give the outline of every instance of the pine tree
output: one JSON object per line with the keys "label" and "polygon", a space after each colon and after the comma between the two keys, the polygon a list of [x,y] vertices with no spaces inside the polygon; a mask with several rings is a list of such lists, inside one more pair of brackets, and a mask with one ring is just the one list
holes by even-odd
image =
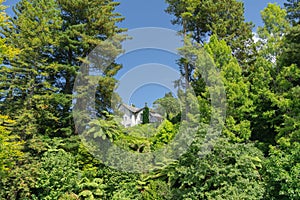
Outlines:
{"label": "pine tree", "polygon": [[249,59],[249,55],[254,53],[251,47],[253,41],[252,38],[252,23],[246,23],[244,17],[244,8],[243,3],[235,0],[218,1],[216,0],[191,0],[187,1],[179,0],[167,0],[168,6],[166,12],[173,15],[176,18],[171,22],[182,26],[182,32],[185,34],[191,34],[191,37],[198,43],[203,44],[212,34],[217,35],[218,39],[224,39],[231,48],[235,56],[241,64],[245,64]]}
{"label": "pine tree", "polygon": [[53,46],[57,45],[57,31],[61,26],[61,20],[54,0],[49,1],[39,0],[33,0],[29,1],[23,0],[17,4],[15,10],[16,16],[12,21],[12,26],[5,28],[3,32],[8,43],[15,48],[22,49],[15,59],[10,59],[8,64],[12,67],[6,68],[6,78],[0,82],[5,83],[6,95],[3,102],[5,113],[17,120],[19,131],[25,139],[28,135],[32,135],[40,133],[55,132],[60,129],[59,122],[59,116],[55,115],[57,107],[60,104],[56,101],[58,96],[57,92],[58,90],[52,82],[51,77],[59,71],[57,63],[49,61],[49,57],[53,52]]}
{"label": "pine tree", "polygon": [[[296,177],[299,173],[299,156],[295,153],[299,151],[299,130],[300,124],[299,111],[300,107],[299,100],[299,94],[300,72],[297,54],[299,43],[297,30],[299,26],[295,22],[297,17],[287,8],[288,13],[277,5],[269,4],[267,8],[261,12],[265,26],[258,29],[258,33],[261,39],[258,43],[259,50],[257,59],[251,70],[251,74],[249,77],[251,84],[251,92],[252,98],[255,104],[255,109],[251,118],[253,135],[252,139],[259,141],[259,145],[268,157],[264,170],[264,178],[266,182],[266,190],[265,199],[298,199],[300,196],[299,185]],[[286,18],[286,14],[292,23],[293,27],[290,26]],[[288,1],[291,3],[297,1]],[[295,17],[294,21],[292,15]]]}
{"label": "pine tree", "polygon": [[287,3],[284,3],[284,5],[288,13],[287,17],[293,25],[299,24],[300,22],[300,1],[298,0],[287,0]]}
{"label": "pine tree", "polygon": [[[102,44],[103,41],[123,31],[116,27],[116,23],[123,19],[118,14],[113,12],[118,3],[110,1],[95,1],[79,0],[67,1],[61,0],[57,1],[33,0],[28,1],[23,0],[17,4],[15,11],[16,16],[12,21],[12,27],[7,27],[3,32],[7,39],[7,42],[13,46],[22,50],[16,59],[12,59],[7,63],[13,67],[6,68],[6,76],[3,76],[3,87],[6,95],[2,104],[2,109],[18,121],[20,130],[24,137],[27,134],[31,135],[41,133],[53,136],[68,136],[74,133],[72,113],[72,98],[74,82],[79,68],[83,63],[90,52],[98,45]],[[109,81],[97,83],[102,85],[100,88],[113,88],[107,85],[115,85],[114,76],[121,67],[113,63],[113,56],[111,65],[107,68],[103,75]],[[99,90],[98,94],[108,98],[107,92]],[[118,37],[116,43],[122,41],[124,37]],[[114,55],[120,51],[116,50]]]}
{"label": "pine tree", "polygon": [[290,30],[286,32],[284,50],[283,54],[281,58],[283,63],[281,63],[287,66],[288,65],[295,64],[299,67],[300,67],[300,63],[299,59],[300,53],[299,47],[300,43],[300,38],[299,34],[300,26],[300,1],[298,0],[289,0],[287,1],[289,2],[284,4],[287,11],[287,17],[292,25],[292,29],[291,27]]}
{"label": "pine tree", "polygon": [[[119,46],[124,37],[115,35],[124,31],[124,29],[119,29],[116,24],[124,19],[117,13],[114,12],[115,7],[120,4],[111,0],[107,1],[90,0],[58,0],[58,5],[61,11],[61,16],[63,20],[62,31],[59,37],[59,44],[55,49],[53,56],[53,61],[57,61],[60,66],[60,72],[55,78],[60,89],[66,98],[66,103],[62,108],[62,113],[65,123],[69,125],[72,124],[72,117],[70,108],[72,105],[72,95],[76,76],[80,75],[79,81],[86,82],[78,89],[84,92],[88,92],[90,88],[95,86],[89,84],[88,75],[92,70],[102,71],[101,77],[98,83],[93,83],[98,85],[96,93],[96,116],[103,116],[103,111],[110,111],[112,92],[115,86],[116,81],[113,76],[117,73],[121,66],[114,63],[114,57],[120,53]],[[82,105],[76,104],[76,110],[87,110],[89,105]],[[99,52],[93,52],[97,55],[88,56],[97,46]],[[79,116],[87,119],[89,114],[80,113]],[[111,64],[104,69],[102,65],[103,61]],[[79,99],[79,102],[86,104],[85,100]],[[92,62],[93,67],[85,62]],[[112,44],[107,44],[109,40]],[[89,56],[88,61],[85,57]],[[81,67],[81,71],[77,70]],[[75,130],[77,133],[79,130]]]}
{"label": "pine tree", "polygon": [[150,121],[150,112],[148,107],[147,104],[146,104],[143,111],[142,116],[142,124],[148,124]]}
{"label": "pine tree", "polygon": [[[300,64],[299,60],[300,52],[298,48],[300,45],[299,29],[300,31],[299,16],[293,15],[288,11],[291,20],[298,21],[298,24],[294,23],[290,29],[288,29],[284,39],[283,52],[280,56],[278,64],[280,65],[280,70],[276,78],[276,93],[279,97],[279,100],[275,102],[281,113],[281,123],[276,125],[277,136],[276,139],[278,146],[273,149],[273,153],[280,156],[281,154],[285,157],[289,158],[294,156],[294,153],[299,149],[300,139],[300,101]],[[295,198],[300,196],[300,192],[297,188],[297,182],[293,182],[288,186],[284,183],[281,190],[285,190],[284,194],[290,198]],[[293,176],[293,173],[298,173],[297,168],[300,162],[300,161],[296,155],[294,163],[290,163],[290,168],[295,170],[288,171],[288,176]],[[300,5],[299,2],[295,8],[299,10]],[[290,187],[294,189],[287,190],[283,187]],[[273,161],[278,160],[274,156]],[[279,165],[276,167],[283,167]]]}
{"label": "pine tree", "polygon": [[285,32],[289,29],[289,24],[286,18],[286,11],[280,8],[280,6],[276,4],[269,4],[261,13],[264,26],[258,28],[257,32],[260,41],[256,42],[258,54],[254,63],[249,69],[249,76],[247,77],[251,84],[251,99],[253,100],[255,109],[253,111],[250,118],[251,122],[252,136],[251,140],[258,140],[262,145],[265,151],[268,151],[269,144],[275,144],[276,136],[277,132],[275,127],[281,123],[281,118],[282,114],[277,104],[280,100],[280,96],[277,92],[280,90],[276,82],[277,77],[282,69],[282,68],[279,62],[283,49]]}
{"label": "pine tree", "polygon": [[[20,151],[22,147],[22,143],[19,141],[17,135],[11,134],[12,128],[15,122],[7,116],[3,115],[3,113],[0,109],[0,176],[4,178],[7,174],[14,166],[18,157],[22,156],[22,152]],[[5,38],[0,38],[0,65],[1,63],[0,70],[0,78],[2,78],[8,67],[2,66],[3,59],[10,59],[16,56],[19,52],[19,50],[7,45]],[[0,0],[0,28],[4,28],[10,25],[7,20],[8,18],[4,10],[6,8],[3,4],[3,0]],[[1,97],[0,101],[3,101],[2,97],[5,91],[2,90],[3,84],[4,83],[0,82],[0,93]],[[0,199],[2,194],[0,191]],[[0,185],[1,188],[1,182]]]}

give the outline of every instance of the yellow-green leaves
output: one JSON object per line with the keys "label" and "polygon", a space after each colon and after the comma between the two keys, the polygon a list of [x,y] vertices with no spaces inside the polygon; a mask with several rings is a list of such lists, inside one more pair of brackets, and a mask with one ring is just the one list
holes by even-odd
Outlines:
{"label": "yellow-green leaves", "polygon": [[1,177],[7,175],[6,173],[8,173],[14,166],[14,165],[17,161],[23,154],[21,151],[22,147],[22,143],[17,136],[12,133],[11,133],[10,129],[11,129],[14,123],[15,122],[11,120],[6,116],[0,115],[0,175]]}
{"label": "yellow-green leaves", "polygon": [[[1,37],[0,40],[0,64],[2,64],[2,62],[5,57],[11,59],[15,56],[20,52],[20,50],[12,47],[6,44],[6,39]],[[8,22],[8,17],[4,10],[7,8],[3,5],[4,0],[0,0],[0,23],[1,29],[9,27],[11,25],[9,21]]]}

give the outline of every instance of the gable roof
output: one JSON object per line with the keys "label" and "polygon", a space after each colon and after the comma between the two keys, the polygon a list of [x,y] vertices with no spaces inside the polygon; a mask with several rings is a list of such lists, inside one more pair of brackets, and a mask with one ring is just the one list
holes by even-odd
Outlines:
{"label": "gable roof", "polygon": [[163,117],[158,113],[151,111],[150,110],[150,114],[149,112],[150,116],[160,119],[163,119]]}
{"label": "gable roof", "polygon": [[[120,107],[122,106],[124,107],[131,112],[135,114],[140,112],[140,111],[144,110],[145,106],[144,108],[139,108],[128,105],[123,103],[123,104],[120,105]],[[150,109],[149,112],[149,114],[153,117],[159,118],[163,118],[160,114],[155,112],[154,110]]]}
{"label": "gable roof", "polygon": [[123,104],[120,105],[123,106],[127,109],[133,113],[137,113],[144,109],[145,108],[138,108],[131,106],[128,105],[123,103]]}

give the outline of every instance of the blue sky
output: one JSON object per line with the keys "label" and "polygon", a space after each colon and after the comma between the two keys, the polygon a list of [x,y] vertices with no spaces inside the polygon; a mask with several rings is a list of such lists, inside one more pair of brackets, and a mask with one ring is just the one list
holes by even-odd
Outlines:
{"label": "blue sky", "polygon": [[[116,11],[123,15],[125,19],[122,23],[118,24],[121,27],[128,28],[128,30],[145,27],[159,27],[176,30],[180,28],[169,23],[172,18],[173,17],[164,12],[167,6],[164,0],[120,0],[120,5]],[[120,57],[117,61],[123,65],[123,68],[116,78],[120,78],[129,71],[135,67],[146,64],[153,63],[157,63],[170,66],[172,68],[179,70],[175,63],[178,56],[168,52],[152,49],[146,49],[142,50],[134,51]],[[129,102],[124,103],[132,103],[141,108],[146,102],[151,106],[153,101],[158,98],[163,97],[166,92],[171,91],[165,87],[154,84],[147,84],[149,85],[137,86],[135,92],[133,92]],[[283,6],[284,0],[273,1],[269,0],[244,0],[245,6],[245,15],[246,21],[252,21],[256,26],[261,26],[262,22],[260,16],[260,11],[266,7],[269,2],[276,3]],[[19,1],[17,0],[7,0],[6,5],[12,6]],[[11,9],[9,9],[7,13],[12,14]]]}
{"label": "blue sky", "polygon": [[[122,27],[132,29],[144,27],[160,27],[177,30],[181,27],[172,25],[170,21],[173,17],[163,11],[168,7],[163,0],[120,0],[121,4],[116,10],[124,16],[125,16],[125,20],[119,25]],[[131,69],[139,65],[147,63],[162,63],[178,70],[178,66],[176,64],[176,60],[178,56],[161,51],[148,49],[134,52],[121,57],[118,61],[123,64],[123,68],[118,75],[122,75]],[[141,107],[147,102],[149,106],[155,99],[165,96],[163,95],[170,90],[164,87],[160,87],[156,84],[141,86],[132,96],[129,102],[125,103],[132,103],[140,107]],[[262,26],[262,21],[260,17],[260,11],[266,7],[268,3],[277,3],[283,6],[284,0],[277,1],[261,0],[245,0],[245,15],[246,21],[252,21],[257,26]]]}
{"label": "blue sky", "polygon": [[[125,21],[120,25],[123,27],[129,28],[129,29],[148,26],[163,27],[173,29],[177,29],[169,21],[173,18],[164,11],[167,6],[164,0],[121,0],[121,5],[116,10],[126,17]],[[246,21],[253,21],[256,25],[261,25],[262,22],[260,18],[260,11],[267,6],[268,3],[277,3],[282,6],[285,1],[283,0],[271,1],[273,0],[244,0],[245,8],[245,13]]]}
{"label": "blue sky", "polygon": [[[161,27],[173,29],[177,29],[169,21],[173,18],[164,12],[167,5],[164,0],[120,0],[121,5],[117,8],[117,12],[121,13],[122,15],[126,17],[125,21],[121,23],[120,27],[125,27],[129,29],[143,27]],[[260,12],[270,2],[275,3],[275,2],[282,6],[285,0],[279,0],[275,1],[269,0],[243,0],[245,7],[245,13],[246,21],[253,21],[256,25],[261,25]],[[4,4],[11,6],[15,5],[19,0],[7,0]],[[9,10],[10,14],[12,12]]]}

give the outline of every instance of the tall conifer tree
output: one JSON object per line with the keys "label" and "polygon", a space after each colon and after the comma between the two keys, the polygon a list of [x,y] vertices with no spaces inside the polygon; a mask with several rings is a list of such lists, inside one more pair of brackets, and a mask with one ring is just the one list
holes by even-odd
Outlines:
{"label": "tall conifer tree", "polygon": [[[72,101],[73,87],[77,72],[86,57],[96,46],[102,44],[103,41],[123,31],[115,25],[124,18],[113,12],[118,3],[112,1],[64,0],[21,0],[14,9],[16,15],[12,20],[12,26],[5,29],[3,33],[7,38],[7,42],[14,47],[21,49],[21,52],[16,59],[12,59],[7,63],[12,66],[6,69],[6,76],[2,77],[2,84],[7,83],[3,87],[5,95],[2,108],[19,122],[20,132],[31,135],[36,134],[47,134],[53,136],[69,136],[74,132],[72,114]],[[102,82],[100,88],[115,84],[114,76],[120,68],[120,65],[112,64],[102,75],[111,81]],[[99,92],[104,98],[108,98],[107,93]]]}

